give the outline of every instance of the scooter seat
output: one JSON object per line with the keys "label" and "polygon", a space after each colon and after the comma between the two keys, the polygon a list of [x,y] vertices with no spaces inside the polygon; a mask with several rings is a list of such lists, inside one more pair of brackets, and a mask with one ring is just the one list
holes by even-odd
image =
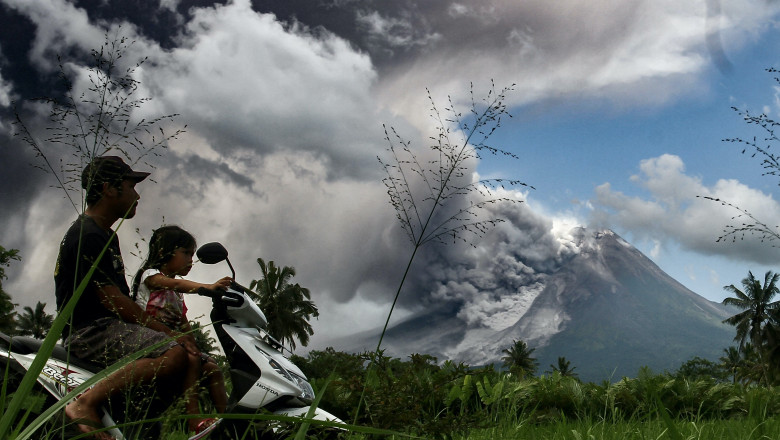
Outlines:
{"label": "scooter seat", "polygon": [[[11,337],[0,332],[0,344],[4,345],[14,352],[21,354],[30,354],[37,353],[41,348],[43,341],[27,336],[17,336]],[[78,367],[94,372],[100,371],[104,368],[98,364],[76,357],[68,352],[66,348],[58,344],[54,348],[52,352],[51,357]]]}
{"label": "scooter seat", "polygon": [[29,354],[35,350],[28,345],[20,340],[21,337],[12,337],[4,333],[0,333],[0,343],[4,349],[18,353],[23,354]]}

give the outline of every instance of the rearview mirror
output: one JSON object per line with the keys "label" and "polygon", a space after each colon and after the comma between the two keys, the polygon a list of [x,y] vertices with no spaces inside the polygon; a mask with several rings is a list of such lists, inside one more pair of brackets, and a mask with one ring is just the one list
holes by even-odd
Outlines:
{"label": "rearview mirror", "polygon": [[214,264],[219,263],[227,259],[228,255],[228,252],[222,244],[218,242],[213,242],[202,245],[197,251],[196,254],[200,261],[206,264]]}

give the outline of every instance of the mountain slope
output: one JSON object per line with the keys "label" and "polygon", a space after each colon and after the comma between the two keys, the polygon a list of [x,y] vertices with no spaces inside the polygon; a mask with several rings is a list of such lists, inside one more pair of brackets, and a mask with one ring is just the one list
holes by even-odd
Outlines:
{"label": "mountain slope", "polygon": [[[638,250],[610,231],[592,233],[582,228],[577,233],[579,251],[561,264],[544,282],[544,287],[527,299],[533,303],[514,324],[498,329],[466,323],[457,316],[461,303],[443,303],[389,328],[382,346],[395,356],[407,356],[414,352],[436,355],[440,360],[451,359],[473,365],[501,362],[502,350],[509,347],[514,340],[524,340],[533,348],[542,373],[562,355],[572,362],[581,378],[594,381],[635,375],[640,367],[648,366],[655,371],[674,370],[683,362],[695,356],[716,360],[732,342],[735,330],[721,321],[730,315],[727,309],[692,292],[666,274]],[[357,350],[373,349],[379,336],[372,335],[352,339],[343,345]]]}
{"label": "mountain slope", "polygon": [[567,315],[577,317],[566,322],[566,330],[553,335],[536,352],[541,366],[545,368],[559,356],[566,356],[583,376],[594,378],[620,377],[626,375],[634,375],[641,366],[649,366],[656,371],[676,369],[683,362],[695,356],[716,360],[732,342],[735,330],[721,321],[730,315],[726,308],[698,296],[667,275],[646,257],[614,234],[597,234],[592,252],[585,253],[573,264],[562,269],[565,279],[575,280],[563,290],[558,302]]}

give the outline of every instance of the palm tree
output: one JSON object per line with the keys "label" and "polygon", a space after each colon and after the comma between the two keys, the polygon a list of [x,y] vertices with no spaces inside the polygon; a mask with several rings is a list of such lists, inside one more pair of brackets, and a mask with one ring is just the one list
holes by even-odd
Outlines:
{"label": "palm tree", "polygon": [[17,325],[17,314],[14,310],[18,304],[12,302],[10,295],[3,290],[2,281],[7,278],[4,267],[10,266],[12,260],[20,260],[21,258],[18,254],[18,249],[13,249],[7,250],[2,246],[0,246],[0,332],[10,335],[15,333]]}
{"label": "palm tree", "polygon": [[725,355],[719,358],[721,362],[722,367],[730,373],[731,373],[733,380],[733,384],[737,384],[737,378],[739,370],[745,363],[741,353],[737,347],[731,346],[724,350]]}
{"label": "palm tree", "polygon": [[4,333],[8,335],[12,335],[16,333],[18,314],[13,310],[18,304],[12,302],[10,295],[3,291],[0,285],[0,332]]}
{"label": "palm tree", "polygon": [[742,351],[742,363],[738,368],[738,376],[741,382],[745,384],[760,384],[765,378],[765,371],[764,364],[760,357],[759,352],[751,343],[746,343]]}
{"label": "palm tree", "polygon": [[309,336],[313,334],[313,330],[309,322],[310,317],[319,317],[318,309],[310,299],[310,291],[297,284],[290,284],[290,279],[296,275],[295,268],[286,266],[280,269],[271,260],[267,265],[261,257],[256,260],[260,266],[263,278],[259,280],[253,280],[250,285],[252,298],[264,312],[268,321],[268,330],[269,334],[283,343],[287,341],[294,350],[296,338],[305,347],[309,341]]}
{"label": "palm tree", "polygon": [[558,357],[557,366],[550,364],[551,372],[558,372],[561,376],[566,377],[571,377],[576,379],[579,376],[574,371],[577,367],[571,367],[571,362],[564,357]]}
{"label": "palm tree", "polygon": [[529,349],[526,343],[521,340],[515,340],[510,348],[502,350],[502,353],[507,354],[502,359],[504,367],[509,369],[510,372],[513,373],[522,378],[526,375],[532,375],[537,371],[538,364],[535,358],[531,357],[531,355],[535,349]]}
{"label": "palm tree", "polygon": [[204,354],[212,355],[218,352],[217,344],[217,340],[211,336],[203,326],[198,321],[189,321],[189,324],[192,331],[192,334],[196,341],[198,347]]}
{"label": "palm tree", "polygon": [[28,306],[24,307],[23,313],[18,316],[17,327],[18,334],[31,336],[37,339],[43,339],[46,335],[54,322],[54,316],[45,312],[46,303],[38,301],[34,310]]}
{"label": "palm tree", "polygon": [[741,281],[744,291],[732,285],[723,288],[735,295],[723,300],[723,304],[734,306],[743,311],[723,321],[736,327],[735,341],[739,341],[740,348],[744,348],[746,342],[750,342],[757,351],[764,371],[764,379],[769,381],[764,352],[766,348],[767,330],[773,330],[772,326],[767,327],[771,322],[772,317],[777,313],[780,302],[772,300],[780,290],[777,285],[780,278],[780,273],[766,272],[763,284],[753,276],[750,270],[748,276]]}

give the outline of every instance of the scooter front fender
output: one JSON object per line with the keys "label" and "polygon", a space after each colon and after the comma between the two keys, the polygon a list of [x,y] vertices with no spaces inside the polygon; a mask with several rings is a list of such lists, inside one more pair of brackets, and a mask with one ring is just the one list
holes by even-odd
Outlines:
{"label": "scooter front fender", "polygon": [[[305,407],[283,408],[278,408],[273,414],[296,417],[306,417],[310,409],[310,406],[303,406]],[[312,419],[337,423],[341,424],[345,423],[337,417],[322,409],[316,408]]]}

